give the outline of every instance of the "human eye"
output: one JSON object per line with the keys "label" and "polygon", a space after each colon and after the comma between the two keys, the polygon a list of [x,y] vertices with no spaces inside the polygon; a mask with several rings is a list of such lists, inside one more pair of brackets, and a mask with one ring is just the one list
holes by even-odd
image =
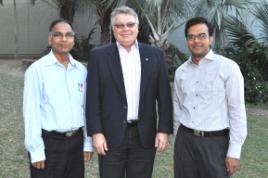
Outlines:
{"label": "human eye", "polygon": [[59,32],[53,32],[52,35],[53,37],[58,38],[62,38],[63,36],[63,34]]}
{"label": "human eye", "polygon": [[125,28],[123,27],[126,25],[123,24],[115,24],[114,26],[119,29]]}
{"label": "human eye", "polygon": [[128,23],[125,25],[129,28],[130,28],[134,27],[136,23]]}
{"label": "human eye", "polygon": [[187,35],[187,40],[194,40],[195,38],[195,36],[193,35]]}
{"label": "human eye", "polygon": [[198,35],[198,38],[202,40],[206,39],[207,38],[207,34],[206,33],[202,33]]}
{"label": "human eye", "polygon": [[76,35],[72,32],[68,32],[68,34],[67,32],[65,36],[68,38],[72,38]]}

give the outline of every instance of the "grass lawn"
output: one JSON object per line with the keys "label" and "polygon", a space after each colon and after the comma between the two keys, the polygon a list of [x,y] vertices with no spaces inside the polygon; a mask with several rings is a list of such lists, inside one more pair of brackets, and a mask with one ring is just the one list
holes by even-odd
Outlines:
{"label": "grass lawn", "polygon": [[[22,100],[23,80],[9,76],[10,75],[0,74],[0,133],[1,137],[0,142],[0,178],[29,178],[28,161],[26,152],[23,144],[24,136],[22,114]],[[253,113],[248,115],[248,137],[243,148],[241,163],[241,170],[233,178],[268,178],[268,116],[255,114]],[[173,178],[173,137],[170,137],[171,143],[167,152],[159,154],[157,154],[154,169],[153,178]],[[86,178],[97,178],[98,176],[97,156],[95,154],[92,161],[86,164]],[[268,111],[268,106],[255,106],[251,105],[247,107],[259,110],[260,107],[262,111]]]}

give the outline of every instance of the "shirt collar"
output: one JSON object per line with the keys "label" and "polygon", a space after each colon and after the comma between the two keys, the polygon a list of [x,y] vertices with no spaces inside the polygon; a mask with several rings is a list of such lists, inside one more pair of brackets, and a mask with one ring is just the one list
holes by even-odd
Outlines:
{"label": "shirt collar", "polygon": [[[47,59],[46,64],[47,66],[51,65],[55,65],[56,64],[60,65],[60,63],[55,56],[52,50],[51,49],[48,55],[47,54]],[[76,62],[70,53],[69,55],[68,53],[69,63],[72,67],[76,67]]]}
{"label": "shirt collar", "polygon": [[[136,48],[138,51],[139,48],[137,39],[134,44],[131,46],[131,51],[135,46],[135,50]],[[120,49],[124,49],[125,51],[125,48],[117,41],[116,40],[117,47]]]}
{"label": "shirt collar", "polygon": [[77,66],[76,63],[77,63],[74,59],[71,54],[68,55],[69,58],[69,62],[71,66],[76,67]]}
{"label": "shirt collar", "polygon": [[[200,60],[199,64],[203,64],[202,63],[209,60],[212,61],[216,59],[214,52],[211,50],[204,56],[206,57],[204,57]],[[190,64],[193,64],[192,60],[192,56],[191,56],[188,61]]]}

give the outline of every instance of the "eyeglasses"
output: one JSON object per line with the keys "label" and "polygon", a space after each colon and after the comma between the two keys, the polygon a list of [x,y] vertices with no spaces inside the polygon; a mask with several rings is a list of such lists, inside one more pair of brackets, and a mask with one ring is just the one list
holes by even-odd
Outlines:
{"label": "eyeglasses", "polygon": [[197,35],[192,35],[190,34],[186,36],[187,41],[193,41],[197,39],[200,40],[204,40],[209,36],[205,33],[201,33]]}
{"label": "eyeglasses", "polygon": [[133,28],[137,23],[131,22],[132,23],[122,24],[116,24],[112,26],[114,26],[118,29],[123,29],[125,27],[129,28]]}
{"label": "eyeglasses", "polygon": [[74,32],[68,32],[65,34],[64,34],[60,32],[51,32],[50,34],[53,38],[62,40],[62,39],[66,38],[67,40],[72,39],[74,38],[75,34]]}

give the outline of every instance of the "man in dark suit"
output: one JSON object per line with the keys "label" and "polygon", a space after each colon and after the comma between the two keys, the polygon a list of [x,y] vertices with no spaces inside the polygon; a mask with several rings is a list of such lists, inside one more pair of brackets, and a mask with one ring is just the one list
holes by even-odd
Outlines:
{"label": "man in dark suit", "polygon": [[[164,151],[168,144],[168,134],[172,134],[172,104],[167,71],[164,59],[164,52],[158,48],[137,42],[138,28],[138,18],[136,12],[128,7],[124,6],[115,9],[111,15],[111,23],[116,43],[103,46],[92,50],[90,56],[90,61],[88,67],[87,90],[86,106],[87,128],[88,134],[92,136],[93,140],[93,144],[99,156],[99,169],[101,178],[151,178],[153,169],[153,164],[156,151]],[[156,112],[156,105],[158,109],[158,113]],[[160,119],[157,120],[157,113]]]}

